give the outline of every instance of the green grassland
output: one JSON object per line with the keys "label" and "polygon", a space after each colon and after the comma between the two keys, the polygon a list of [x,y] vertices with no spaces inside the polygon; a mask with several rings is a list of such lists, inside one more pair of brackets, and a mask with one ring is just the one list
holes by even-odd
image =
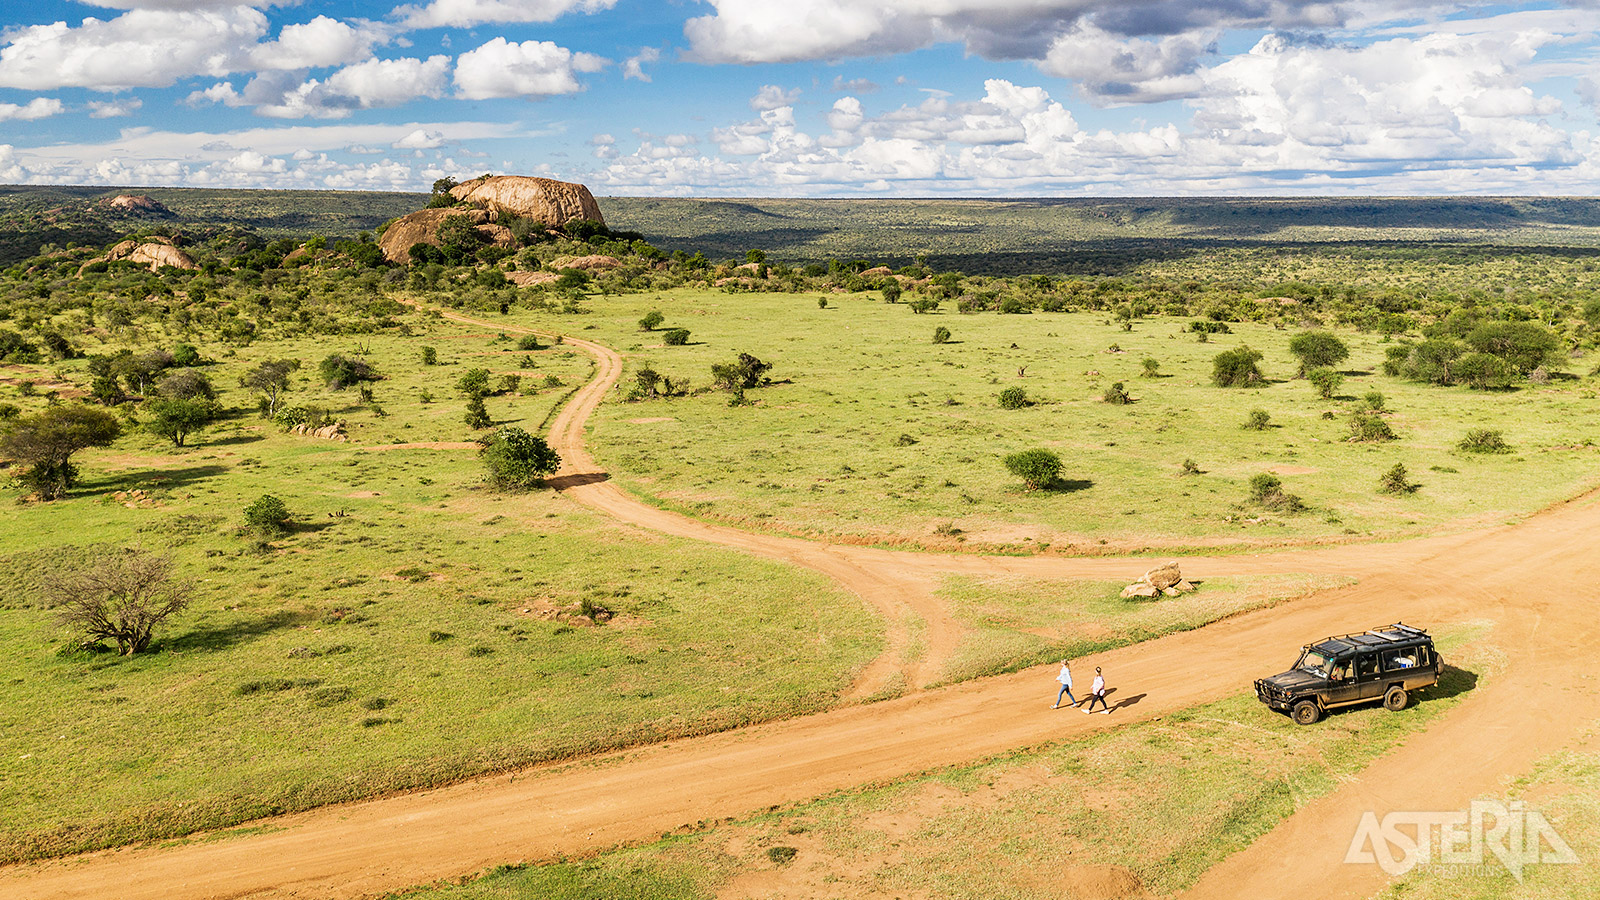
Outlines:
{"label": "green grassland", "polygon": [[[416,334],[263,341],[244,349],[203,346],[225,405],[253,406],[236,376],[257,360],[287,356],[307,360],[288,402],[322,406],[348,422],[350,444],[292,435],[250,413],[237,413],[184,448],[135,430],[112,447],[80,453],[83,481],[65,501],[14,505],[0,521],[0,734],[0,862],[173,835],[310,806],[450,781],[484,771],[824,709],[883,645],[875,619],[858,601],[811,572],[618,526],[550,491],[501,496],[484,490],[475,450],[412,445],[470,440],[455,380],[470,366],[523,374],[530,392],[487,399],[495,420],[535,430],[592,368],[588,358],[559,345],[525,353],[500,336],[412,315],[403,317]],[[133,657],[76,651],[32,584],[89,543],[173,553],[183,574],[198,581],[196,602],[158,633],[158,651]],[[383,415],[315,382],[315,361],[358,344],[387,378],[374,386]],[[280,497],[297,516],[293,531],[262,553],[242,530],[242,508],[265,492]],[[38,378],[38,396],[5,399],[42,406],[46,388],[70,394],[88,380],[78,362],[5,368],[8,379]],[[592,628],[559,615],[585,600],[612,610],[614,620]],[[420,365],[423,345],[438,347],[440,366]]]}
{"label": "green grassland", "polygon": [[[1094,552],[1401,536],[1503,522],[1567,498],[1597,484],[1594,440],[1600,424],[1595,378],[1585,375],[1500,393],[1423,385],[1377,374],[1386,343],[1379,335],[1341,332],[1352,353],[1336,399],[1323,401],[1297,371],[1286,345],[1294,330],[1244,322],[1202,344],[1180,318],[1147,317],[1127,332],[1101,314],[917,315],[874,294],[832,295],[820,310],[815,295],[678,292],[594,298],[581,333],[624,349],[634,370],[642,366],[705,388],[712,366],[745,351],[773,364],[774,384],[747,392],[756,405],[731,409],[723,392],[605,406],[598,415],[592,438],[598,457],[629,489],[667,507],[743,526],[850,541],[988,550]],[[1064,485],[1031,493],[1000,464],[1003,455],[1032,447],[1050,448],[1064,459]],[[1223,390],[1209,383],[1215,354],[1244,344],[1262,352],[1266,385]],[[1351,444],[1347,415],[1371,391],[1382,392],[1397,441]],[[1300,514],[1280,514],[1247,503],[1247,481],[1271,470],[1310,507]],[[636,320],[653,308],[693,334],[690,346],[662,347],[659,333],[639,333]],[[1455,448],[1470,428],[1502,430],[1514,453],[1487,456]],[[1401,462],[1422,488],[1403,497],[1378,494],[1379,475]],[[1019,385],[1037,402],[1024,410],[998,409],[999,391]],[[517,322],[573,329],[575,318],[527,312]],[[1105,389],[1120,380],[1136,400],[1126,406],[1102,402]],[[1250,410],[1267,410],[1272,427],[1256,432],[1242,427]],[[1158,359],[1160,378],[1141,378],[1143,359]],[[1183,460],[1194,459],[1203,474],[1180,478]],[[939,325],[954,332],[950,343],[931,343]]]}
{"label": "green grassland", "polygon": [[1081,866],[1123,866],[1153,895],[1166,896],[1183,889],[1227,855],[1249,845],[1301,806],[1357,777],[1364,767],[1445,713],[1474,685],[1491,652],[1479,645],[1463,648],[1476,629],[1462,629],[1440,640],[1463,665],[1402,715],[1366,707],[1336,714],[1311,729],[1296,726],[1249,696],[1240,696],[1064,744],[800,805],[793,809],[578,862],[498,870],[467,884],[404,893],[409,900],[468,900],[537,897],[699,897],[756,895],[755,885],[809,888],[818,895],[885,898],[927,895],[949,898],[1036,900],[1063,896]]}

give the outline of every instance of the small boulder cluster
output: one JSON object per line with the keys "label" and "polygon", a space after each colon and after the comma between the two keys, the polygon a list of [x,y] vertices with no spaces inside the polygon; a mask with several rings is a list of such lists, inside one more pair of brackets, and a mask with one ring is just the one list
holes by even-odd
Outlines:
{"label": "small boulder cluster", "polygon": [[346,442],[348,438],[345,432],[343,423],[335,423],[322,426],[313,426],[308,423],[300,423],[290,429],[290,433],[311,437],[342,442]]}
{"label": "small boulder cluster", "polygon": [[1151,599],[1162,596],[1174,597],[1196,590],[1196,586],[1182,576],[1178,563],[1174,562],[1149,570],[1136,582],[1126,587],[1121,593],[1123,599]]}

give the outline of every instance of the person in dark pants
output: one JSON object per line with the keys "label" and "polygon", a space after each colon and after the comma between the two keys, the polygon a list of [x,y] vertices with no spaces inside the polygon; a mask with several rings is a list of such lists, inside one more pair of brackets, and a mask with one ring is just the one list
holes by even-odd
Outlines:
{"label": "person in dark pants", "polygon": [[1064,659],[1061,664],[1061,668],[1056,680],[1061,686],[1054,704],[1051,708],[1056,709],[1060,707],[1060,699],[1064,696],[1071,700],[1071,705],[1075,706],[1079,703],[1073,694],[1071,689],[1073,684],[1072,677],[1068,661]]}
{"label": "person in dark pants", "polygon": [[1088,714],[1093,712],[1095,703],[1099,703],[1102,707],[1101,714],[1109,714],[1110,710],[1106,703],[1105,696],[1105,682],[1100,668],[1096,666],[1094,679],[1091,688],[1091,697],[1088,705],[1083,711]]}

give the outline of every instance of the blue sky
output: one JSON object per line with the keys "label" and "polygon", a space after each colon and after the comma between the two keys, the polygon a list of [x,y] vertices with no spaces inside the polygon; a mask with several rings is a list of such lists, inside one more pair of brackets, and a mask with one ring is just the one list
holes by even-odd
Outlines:
{"label": "blue sky", "polygon": [[587,183],[597,195],[754,196],[1032,196],[1234,194],[1594,194],[1600,169],[1600,0],[1481,5],[1423,0],[1146,0],[417,0],[411,3],[308,0],[45,0],[6,4],[0,31],[0,182],[424,190],[442,175],[535,174]]}

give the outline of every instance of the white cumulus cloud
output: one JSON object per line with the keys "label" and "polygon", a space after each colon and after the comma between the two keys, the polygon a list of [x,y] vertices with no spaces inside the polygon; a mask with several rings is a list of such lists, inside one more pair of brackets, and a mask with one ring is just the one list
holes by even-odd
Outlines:
{"label": "white cumulus cloud", "polygon": [[69,27],[65,22],[14,29],[4,33],[5,46],[0,51],[0,87],[41,90],[76,87],[109,92],[138,87],[165,87],[188,75],[224,76],[238,69],[249,49],[267,32],[267,18],[257,10],[241,6],[216,10],[183,11],[135,10],[108,21],[88,17],[77,27]]}
{"label": "white cumulus cloud", "polygon": [[316,68],[357,62],[372,55],[372,46],[380,37],[375,31],[358,29],[338,20],[320,15],[308,23],[284,26],[275,41],[260,44],[251,50],[250,59],[256,69],[281,69],[286,70]]}
{"label": "white cumulus cloud", "polygon": [[396,8],[393,13],[405,28],[418,29],[450,26],[467,27],[487,23],[519,23],[550,22],[571,12],[592,13],[611,9],[617,0],[434,0],[426,5],[404,5]]}
{"label": "white cumulus cloud", "polygon": [[0,102],[0,121],[12,120],[25,121],[37,120],[57,115],[63,112],[64,106],[60,100],[52,98],[37,98],[24,105]]}
{"label": "white cumulus cloud", "polygon": [[750,99],[749,104],[752,109],[757,111],[772,110],[791,105],[798,100],[802,93],[801,89],[785,89],[780,86],[768,84],[761,87],[756,95]]}
{"label": "white cumulus cloud", "polygon": [[392,146],[396,149],[433,149],[442,146],[445,142],[445,138],[442,132],[418,128],[394,142]]}
{"label": "white cumulus cloud", "polygon": [[577,92],[583,89],[575,74],[598,72],[607,63],[603,58],[587,53],[576,53],[548,41],[507,42],[504,37],[497,37],[472,51],[462,54],[457,61],[454,79],[459,97],[474,100],[516,97],[536,98]]}

